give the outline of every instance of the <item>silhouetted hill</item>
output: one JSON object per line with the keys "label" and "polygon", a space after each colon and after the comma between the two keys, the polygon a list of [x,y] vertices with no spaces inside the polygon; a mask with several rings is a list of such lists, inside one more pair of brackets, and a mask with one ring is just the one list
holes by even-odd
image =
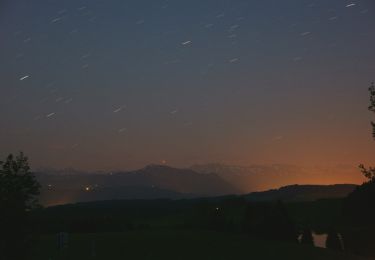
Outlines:
{"label": "silhouetted hill", "polygon": [[321,185],[337,184],[337,179],[342,183],[353,183],[358,184],[363,182],[364,180],[360,174],[358,174],[358,168],[345,165],[327,166],[303,167],[295,165],[283,164],[266,164],[262,165],[256,164],[247,166],[229,165],[218,163],[207,164],[195,165],[190,168],[199,173],[215,173],[233,185],[244,193],[274,189],[292,184],[298,184],[302,185],[307,183]]}
{"label": "silhouetted hill", "polygon": [[37,173],[36,175],[42,186],[41,202],[45,205],[49,205],[70,203],[86,201],[122,199],[144,199],[167,198],[177,199],[178,198],[188,198],[202,196],[215,196],[238,193],[238,190],[215,174],[201,174],[189,169],[179,169],[166,166],[154,165],[150,165],[142,169],[128,172],[113,172],[105,174],[97,174],[79,173],[75,171],[73,175],[66,172],[59,174]]}
{"label": "silhouetted hill", "polygon": [[340,198],[344,198],[354,190],[358,186],[351,184],[338,184],[334,185],[293,185],[282,187],[278,189],[271,190],[262,192],[255,192],[245,195],[245,199],[253,201],[269,201],[273,200],[294,201],[311,201],[319,199]]}

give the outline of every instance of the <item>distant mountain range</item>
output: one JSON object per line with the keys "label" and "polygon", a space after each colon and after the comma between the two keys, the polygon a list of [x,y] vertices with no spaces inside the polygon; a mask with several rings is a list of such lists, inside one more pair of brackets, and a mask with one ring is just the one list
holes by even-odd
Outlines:
{"label": "distant mountain range", "polygon": [[81,201],[122,199],[128,199],[181,198],[216,196],[231,194],[238,194],[240,191],[217,175],[213,173],[207,174],[198,173],[190,169],[179,169],[166,166],[154,165],[150,165],[142,169],[128,172],[113,172],[105,174],[101,173],[90,174],[74,172],[72,175],[67,172],[61,173],[54,172],[54,174],[40,172],[36,174],[38,180],[42,185],[41,202],[45,205],[61,204]]}
{"label": "distant mountain range", "polygon": [[[51,205],[102,200],[141,199],[158,199],[163,198],[178,199],[222,196],[232,194],[245,194],[246,199],[259,201],[266,200],[313,200],[321,198],[327,198],[344,197],[354,189],[356,185],[331,185],[327,186],[317,185],[297,185],[285,186],[291,183],[295,184],[304,183],[309,179],[313,183],[324,174],[332,176],[326,172],[312,173],[305,169],[296,166],[280,165],[239,167],[216,164],[204,165],[194,166],[189,169],[181,169],[158,165],[150,165],[139,170],[124,172],[97,172],[93,173],[81,172],[70,169],[60,171],[46,170],[36,173],[37,179],[43,185],[40,200],[43,205]],[[269,191],[263,192],[253,192],[261,189]],[[279,189],[273,189],[273,187],[287,186]]]}

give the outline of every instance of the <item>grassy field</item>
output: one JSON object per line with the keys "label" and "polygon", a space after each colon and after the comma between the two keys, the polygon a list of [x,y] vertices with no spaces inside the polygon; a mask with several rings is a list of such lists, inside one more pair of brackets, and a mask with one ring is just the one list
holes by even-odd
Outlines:
{"label": "grassy field", "polygon": [[[182,259],[202,259],[206,260],[213,259],[284,259],[290,260],[294,259],[313,260],[336,259],[340,260],[351,259],[363,259],[363,258],[347,255],[337,252],[324,249],[294,244],[256,240],[251,239],[245,235],[221,232],[185,230],[167,230],[162,230],[134,231],[122,233],[71,234],[69,238],[69,247],[61,251],[57,251],[57,240],[55,236],[45,236],[41,237],[31,259],[46,260],[69,259],[67,260],[102,259]],[[93,245],[95,245],[95,256],[93,256]]]}

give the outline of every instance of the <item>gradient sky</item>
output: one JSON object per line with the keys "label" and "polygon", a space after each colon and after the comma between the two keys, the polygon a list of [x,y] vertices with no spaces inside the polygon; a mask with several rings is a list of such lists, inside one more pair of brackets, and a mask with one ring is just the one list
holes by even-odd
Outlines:
{"label": "gradient sky", "polygon": [[375,77],[375,2],[371,0],[282,0],[191,0],[187,1],[131,0],[63,0],[3,0],[0,4],[0,125],[0,156],[21,150],[29,156],[34,167],[93,169],[132,169],[151,163],[166,163],[174,166],[183,167],[198,163],[213,162],[248,165],[254,163],[287,163],[301,165],[316,165],[374,163],[375,143],[371,138],[371,113],[367,111],[369,100],[367,89]]}

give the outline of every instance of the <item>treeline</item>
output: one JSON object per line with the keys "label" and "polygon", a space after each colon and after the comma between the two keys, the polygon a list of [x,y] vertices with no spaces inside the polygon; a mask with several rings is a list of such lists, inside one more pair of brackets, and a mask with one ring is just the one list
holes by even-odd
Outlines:
{"label": "treeline", "polygon": [[270,202],[248,202],[243,197],[229,196],[224,198],[188,200],[138,200],[97,202],[68,205],[36,210],[32,214],[32,221],[36,232],[45,233],[67,232],[74,233],[119,232],[143,229],[174,228],[195,229],[246,233],[252,236],[267,239],[297,241],[298,236],[308,227],[297,222],[295,218],[289,214],[288,204],[284,204],[280,201]]}

